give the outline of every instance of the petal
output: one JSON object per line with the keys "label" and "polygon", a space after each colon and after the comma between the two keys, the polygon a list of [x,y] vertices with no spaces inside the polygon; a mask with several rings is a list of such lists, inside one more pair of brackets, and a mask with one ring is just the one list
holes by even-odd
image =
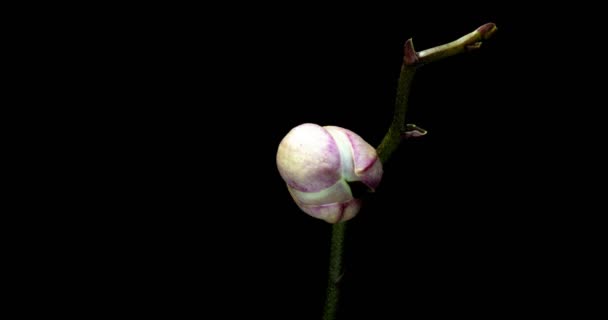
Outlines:
{"label": "petal", "polygon": [[382,165],[378,157],[376,150],[368,143],[358,135],[350,130],[338,127],[327,126],[326,129],[331,132],[340,132],[345,135],[350,143],[351,148],[354,174],[357,178],[349,177],[353,181],[361,181],[373,190],[378,186],[381,180],[383,172]]}
{"label": "petal", "polygon": [[301,191],[317,191],[325,189],[333,185],[341,178],[340,157],[338,148],[332,136],[323,128],[315,124],[307,123],[294,128],[284,137],[279,146],[276,159],[277,161],[277,166],[282,177],[291,188]]}
{"label": "petal", "polygon": [[377,157],[373,164],[365,170],[359,173],[360,181],[367,185],[373,192],[378,186],[382,178],[383,174],[383,169],[381,161]]}
{"label": "petal", "polygon": [[357,215],[361,207],[361,201],[357,199],[353,199],[346,202],[340,203],[334,203],[323,205],[299,205],[302,210],[313,217],[324,220],[329,223],[335,223],[348,221]]}
{"label": "petal", "polygon": [[344,179],[341,179],[332,186],[326,189],[315,192],[305,192],[297,190],[288,186],[288,189],[294,200],[298,203],[304,205],[319,205],[333,203],[345,202],[353,199],[350,187]]}

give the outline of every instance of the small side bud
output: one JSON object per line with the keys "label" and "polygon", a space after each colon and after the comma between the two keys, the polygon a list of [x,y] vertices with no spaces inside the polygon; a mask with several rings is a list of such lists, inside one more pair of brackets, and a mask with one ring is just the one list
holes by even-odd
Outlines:
{"label": "small side bud", "polygon": [[470,45],[465,46],[465,50],[468,51],[472,51],[477,50],[482,47],[482,42],[476,42]]}
{"label": "small side bud", "polygon": [[418,138],[424,136],[428,133],[428,131],[422,128],[421,128],[414,124],[408,124],[406,125],[406,129],[405,131],[401,133],[401,137],[405,139],[416,138]]}
{"label": "small side bud", "polygon": [[415,65],[419,63],[418,55],[415,50],[414,48],[412,39],[411,38],[406,41],[406,42],[404,46],[404,52],[405,50],[404,59],[404,63],[407,65]]}

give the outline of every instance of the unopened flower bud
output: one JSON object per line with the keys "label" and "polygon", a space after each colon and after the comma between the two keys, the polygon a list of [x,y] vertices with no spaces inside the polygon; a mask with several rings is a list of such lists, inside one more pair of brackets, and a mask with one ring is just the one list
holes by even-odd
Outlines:
{"label": "unopened flower bud", "polygon": [[349,182],[361,181],[373,192],[381,180],[383,172],[381,163],[374,148],[356,134],[349,130],[334,126],[328,126],[322,127],[315,124],[307,123],[295,127],[284,137],[279,146],[277,154],[277,165],[281,176],[287,184],[288,189],[296,203],[304,212],[316,218],[332,223],[344,222],[352,218],[361,210],[361,200],[353,197]]}

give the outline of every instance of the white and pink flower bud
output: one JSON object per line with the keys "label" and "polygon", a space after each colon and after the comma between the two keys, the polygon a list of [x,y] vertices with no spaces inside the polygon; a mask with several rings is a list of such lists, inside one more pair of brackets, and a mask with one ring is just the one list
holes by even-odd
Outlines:
{"label": "white and pink flower bud", "polygon": [[380,182],[383,174],[382,164],[377,155],[376,150],[359,136],[351,131],[346,129],[334,126],[328,126],[322,127],[315,124],[307,123],[295,127],[284,137],[279,146],[277,154],[277,165],[281,176],[287,184],[288,189],[296,203],[304,212],[316,218],[332,223],[344,222],[354,217],[359,211],[361,207],[361,200],[354,198],[348,182],[360,181],[368,187],[373,192]]}

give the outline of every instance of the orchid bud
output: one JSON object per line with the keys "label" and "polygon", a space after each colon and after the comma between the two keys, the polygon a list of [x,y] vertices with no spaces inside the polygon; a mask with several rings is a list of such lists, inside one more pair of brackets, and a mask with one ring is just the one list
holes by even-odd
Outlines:
{"label": "orchid bud", "polygon": [[332,223],[343,222],[352,219],[361,209],[361,200],[353,197],[349,182],[360,181],[372,191],[379,185],[383,173],[382,164],[377,155],[376,150],[359,136],[351,131],[346,129],[334,126],[328,126],[322,127],[316,124],[306,123],[293,128],[283,139],[279,146],[277,154],[277,165],[280,175],[287,184],[288,189],[296,204],[306,213],[316,218]]}

